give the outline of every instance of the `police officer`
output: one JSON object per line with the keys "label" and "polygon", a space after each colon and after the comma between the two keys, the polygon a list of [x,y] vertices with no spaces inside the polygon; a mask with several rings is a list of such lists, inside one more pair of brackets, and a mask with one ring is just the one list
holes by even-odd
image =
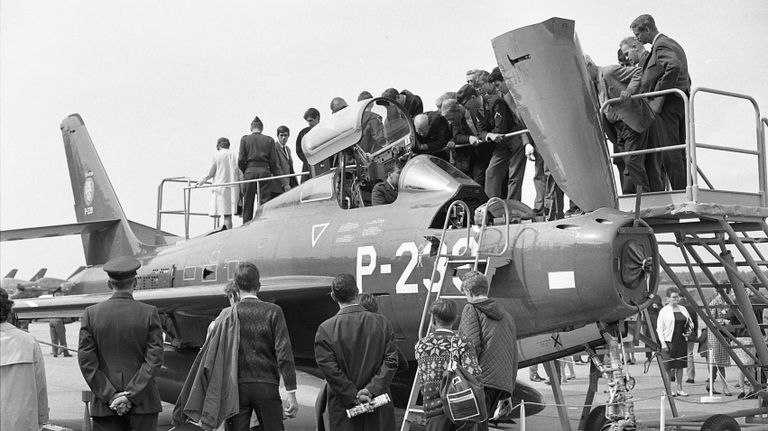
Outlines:
{"label": "police officer", "polygon": [[136,284],[136,275],[141,263],[131,256],[120,256],[109,261],[102,267],[109,277],[108,285],[114,292],[111,298],[101,303],[86,308],[81,322],[78,355],[80,369],[95,397],[90,410],[95,430],[143,430],[156,429],[158,414],[162,409],[159,391],[154,376],[161,367],[163,356],[162,329],[157,308],[134,300],[132,294]]}

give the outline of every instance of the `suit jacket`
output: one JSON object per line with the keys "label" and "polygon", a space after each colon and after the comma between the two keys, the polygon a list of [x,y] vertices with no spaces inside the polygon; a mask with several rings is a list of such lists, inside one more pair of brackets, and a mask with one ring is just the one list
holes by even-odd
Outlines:
{"label": "suit jacket", "polygon": [[109,407],[109,402],[116,393],[127,391],[129,399],[133,406],[129,413],[142,414],[156,413],[162,410],[160,395],[154,378],[163,363],[163,355],[162,328],[156,307],[135,301],[129,292],[115,291],[112,297],[106,301],[86,308],[81,321],[78,356],[81,372],[95,396],[91,409],[91,416],[99,417],[116,415]]}
{"label": "suit jacket", "polygon": [[390,185],[389,181],[378,182],[372,189],[371,194],[371,205],[374,206],[378,205],[389,204],[395,201],[398,195],[398,190]]}
{"label": "suit jacket", "polygon": [[447,120],[443,117],[439,111],[433,111],[427,113],[429,125],[429,129],[425,137],[417,133],[416,138],[418,145],[426,145],[426,149],[418,148],[416,152],[422,154],[432,154],[445,160],[449,160],[447,151],[441,151],[452,138],[452,130]]}
{"label": "suit jacket", "polygon": [[364,414],[351,419],[346,418],[345,409],[355,406],[357,391],[366,387],[375,397],[388,392],[392,379],[398,367],[398,356],[392,327],[385,316],[366,311],[361,305],[354,305],[340,309],[337,314],[320,325],[315,338],[315,357],[319,368],[325,377],[329,388],[327,406],[330,422],[330,429],[337,431],[352,431],[391,430],[395,428],[394,409],[391,403],[378,408],[372,413]]}
{"label": "suit jacket", "polygon": [[[631,88],[630,85],[639,85],[639,81],[632,79],[641,75],[641,69],[637,67],[628,67],[616,65],[601,67],[598,74],[598,95],[601,104],[612,98],[618,98],[624,89],[632,93],[636,93],[638,88]],[[606,109],[605,118],[611,123],[621,120],[628,126],[638,133],[645,131],[654,121],[655,116],[645,100],[632,99],[622,103],[610,104]]]}
{"label": "suit jacket", "polygon": [[[275,144],[278,159],[278,163],[284,175],[295,173],[293,166],[293,161],[288,144],[284,148],[278,143]],[[282,193],[284,190],[281,183],[276,181],[272,182],[274,192],[278,193]],[[297,177],[292,177],[287,179],[291,188],[298,186]]]}
{"label": "suit jacket", "polygon": [[[653,45],[650,53],[641,64],[642,68],[641,76],[633,79],[632,88],[638,88],[641,93],[677,88],[689,94],[691,82],[688,72],[687,57],[681,46],[674,40],[664,35],[660,34]],[[640,81],[637,87],[636,81]]]}

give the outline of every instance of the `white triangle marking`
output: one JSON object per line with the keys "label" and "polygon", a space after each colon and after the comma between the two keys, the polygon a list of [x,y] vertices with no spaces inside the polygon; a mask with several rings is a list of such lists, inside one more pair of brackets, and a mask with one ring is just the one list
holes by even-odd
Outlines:
{"label": "white triangle marking", "polygon": [[322,235],[329,224],[330,223],[323,223],[321,224],[313,225],[312,230],[312,246],[313,248],[316,244],[321,235]]}

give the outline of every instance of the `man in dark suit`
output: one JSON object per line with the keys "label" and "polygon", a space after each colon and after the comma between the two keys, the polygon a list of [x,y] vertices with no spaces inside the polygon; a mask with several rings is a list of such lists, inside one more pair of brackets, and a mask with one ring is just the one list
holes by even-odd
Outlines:
{"label": "man in dark suit", "polygon": [[136,285],[136,272],[141,265],[139,261],[130,256],[121,256],[111,260],[102,267],[109,275],[108,286],[115,291],[111,298],[101,303],[86,308],[81,321],[78,355],[80,369],[95,398],[91,405],[90,411],[94,424],[94,430],[154,430],[157,426],[158,414],[162,409],[159,391],[154,378],[163,361],[162,329],[157,309],[153,306],[135,301],[131,295]]}
{"label": "man in dark suit", "polygon": [[371,412],[347,419],[345,410],[369,401],[375,397],[389,392],[391,381],[398,367],[398,358],[392,326],[385,316],[369,312],[357,303],[358,289],[353,275],[341,274],[332,281],[331,297],[340,305],[340,312],[320,325],[315,338],[315,357],[319,368],[324,375],[328,386],[327,411],[329,415],[330,429],[336,431],[364,431],[395,430],[394,409],[391,402]]}
{"label": "man in dark suit", "polygon": [[415,152],[419,154],[430,154],[448,161],[449,157],[446,147],[452,139],[452,131],[450,125],[446,119],[442,116],[440,111],[426,112],[428,113],[419,114],[414,117],[414,126],[416,133],[416,141]]}
{"label": "man in dark suit", "polygon": [[[290,135],[290,131],[288,127],[282,124],[277,130],[277,148],[278,162],[283,172],[283,175],[294,174],[293,161],[290,150],[287,144]],[[272,181],[272,196],[273,198],[285,192],[279,181]],[[298,183],[296,176],[287,179],[291,188],[296,187]]]}
{"label": "man in dark suit", "polygon": [[390,173],[385,181],[377,183],[373,188],[371,192],[371,205],[373,206],[393,203],[397,199],[400,174],[401,168],[396,165]]}
{"label": "man in dark suit", "polygon": [[[283,172],[279,164],[276,144],[272,138],[262,134],[263,124],[257,115],[251,123],[251,134],[241,137],[238,160],[238,165],[244,176],[243,180],[248,180],[283,175]],[[270,184],[264,181],[257,187],[257,182],[245,183],[243,210],[243,224],[253,219],[255,197],[258,188],[259,192],[259,204],[263,204],[268,201],[271,195]],[[276,180],[285,192],[291,189],[287,178]]]}
{"label": "man in dark suit", "polygon": [[498,67],[495,67],[488,80],[495,88],[498,96],[492,104],[490,116],[495,127],[486,134],[485,140],[496,142],[486,173],[485,191],[488,197],[503,197],[506,189],[506,198],[520,201],[522,197],[522,185],[526,164],[525,146],[528,142],[528,135],[506,136],[506,134],[524,129],[525,125],[514,110],[516,106],[502,75]]}
{"label": "man in dark suit", "polygon": [[[643,150],[648,148],[648,134],[655,117],[653,112],[645,101],[635,99],[607,106],[601,119],[605,130],[612,142],[616,144],[617,151],[621,152]],[[621,184],[623,193],[636,193],[636,186],[642,186],[643,192],[658,191],[663,191],[661,176],[655,154],[642,154],[625,157],[619,165],[620,171]],[[639,68],[614,65],[599,67],[589,57],[585,56],[586,68],[592,80],[597,86],[599,101],[601,105],[608,99],[616,98],[631,85],[632,79],[642,73]]]}
{"label": "man in dark suit", "polygon": [[302,162],[302,172],[307,172],[306,174],[302,175],[301,180],[302,183],[308,180],[312,177],[310,166],[303,153],[302,142],[304,135],[320,122],[320,112],[315,108],[309,108],[305,113],[303,118],[308,123],[308,127],[301,130],[298,135],[296,141],[296,154]]}
{"label": "man in dark suit", "polygon": [[[639,81],[639,86],[634,82],[621,95],[624,100],[633,94],[676,88],[690,94],[690,77],[688,73],[687,58],[685,52],[677,42],[658,31],[652,16],[645,14],[635,19],[630,26],[635,36],[640,42],[652,44],[651,51],[642,66],[641,76],[635,77],[633,81]],[[686,132],[684,102],[675,94],[651,99],[648,103],[656,114],[656,134],[651,133],[650,138],[657,140],[658,144],[649,146],[666,147],[685,143]],[[661,152],[662,165],[669,180],[673,190],[681,190],[686,188],[686,158],[684,150]]]}

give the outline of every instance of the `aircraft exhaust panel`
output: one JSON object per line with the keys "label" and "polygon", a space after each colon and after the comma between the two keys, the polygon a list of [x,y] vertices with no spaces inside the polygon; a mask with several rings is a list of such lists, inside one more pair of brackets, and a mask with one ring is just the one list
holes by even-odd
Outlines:
{"label": "aircraft exhaust panel", "polygon": [[[633,219],[630,215],[608,208],[603,208],[588,214],[550,222],[524,226],[513,236],[511,262],[496,269],[493,275],[490,294],[502,303],[514,316],[526,316],[517,321],[519,335],[526,336],[572,329],[597,321],[612,322],[632,316],[648,305],[658,286],[659,261],[658,246],[651,230],[633,226]],[[486,235],[489,240],[503,232],[495,231]]]}
{"label": "aircraft exhaust panel", "polygon": [[547,21],[511,31],[493,39],[492,44],[498,65],[517,107],[518,113],[525,122],[537,149],[562,190],[585,211],[592,211],[604,207],[617,208],[617,197],[605,140],[598,119],[599,108],[595,91],[584,65],[583,54],[574,30],[575,21],[559,18],[552,18]]}

